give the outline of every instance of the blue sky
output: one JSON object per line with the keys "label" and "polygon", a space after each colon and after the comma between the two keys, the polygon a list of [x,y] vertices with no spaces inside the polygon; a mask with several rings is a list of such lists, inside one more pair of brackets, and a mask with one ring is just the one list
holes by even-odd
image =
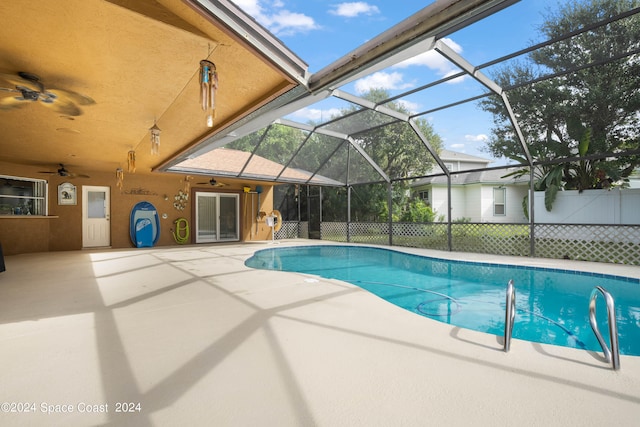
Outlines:
{"label": "blue sky", "polygon": [[[426,6],[430,3],[410,0],[399,1],[379,0],[347,2],[315,0],[233,0],[237,5],[282,40],[285,45],[308,64],[310,73],[318,71]],[[445,40],[448,45],[473,65],[478,65],[523,48],[540,39],[537,30],[549,8],[555,9],[563,1],[549,0],[523,0],[472,26],[454,33]],[[486,158],[491,158],[483,149],[492,125],[491,116],[483,112],[473,103],[425,116],[443,140],[444,148]],[[386,89],[393,95],[459,71],[456,67],[434,52],[429,52],[355,82],[343,89],[359,95],[374,87]],[[482,93],[486,91],[471,78],[456,79],[425,94],[420,94],[400,100],[412,111],[422,111]],[[329,100],[299,112],[292,118],[304,122],[330,116],[341,107],[339,102]],[[492,159],[499,165],[503,162],[499,159]]]}

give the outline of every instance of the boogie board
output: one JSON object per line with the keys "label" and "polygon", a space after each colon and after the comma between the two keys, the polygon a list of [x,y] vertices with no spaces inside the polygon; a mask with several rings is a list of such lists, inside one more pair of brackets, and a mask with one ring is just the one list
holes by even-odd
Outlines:
{"label": "boogie board", "polygon": [[158,240],[160,232],[160,225],[159,216],[155,207],[149,202],[143,201],[136,204],[131,211],[130,222],[130,234],[131,240],[136,247],[150,247],[155,245]]}

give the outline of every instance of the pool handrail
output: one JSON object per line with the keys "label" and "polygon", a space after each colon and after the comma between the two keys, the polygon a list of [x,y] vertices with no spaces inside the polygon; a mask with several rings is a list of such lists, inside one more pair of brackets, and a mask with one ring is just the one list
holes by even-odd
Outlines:
{"label": "pool handrail", "polygon": [[[589,305],[589,318],[591,327],[603,351],[606,361],[612,364],[613,370],[620,370],[619,349],[617,325],[614,300],[610,293],[600,286],[597,286],[592,290]],[[607,308],[608,321],[610,344],[611,348],[609,349],[598,328],[596,320],[596,301],[598,293],[602,294],[605,300]]]}
{"label": "pool handrail", "polygon": [[509,352],[510,348],[510,344],[512,336],[515,317],[515,306],[516,294],[513,279],[508,282],[506,293],[506,305],[505,318],[504,341],[504,352]]}

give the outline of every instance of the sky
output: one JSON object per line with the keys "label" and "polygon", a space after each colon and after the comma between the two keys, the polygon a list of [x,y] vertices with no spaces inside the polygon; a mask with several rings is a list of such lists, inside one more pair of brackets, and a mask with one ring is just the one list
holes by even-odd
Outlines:
{"label": "sky", "polygon": [[[427,6],[431,3],[413,0],[376,0],[347,2],[316,0],[232,0],[242,9],[281,40],[287,47],[309,65],[309,72],[314,73],[349,53],[369,40]],[[473,65],[479,65],[526,47],[541,39],[538,29],[547,14],[564,0],[523,0],[471,26],[450,35],[443,40],[452,49]],[[478,108],[476,103],[468,103],[425,116],[443,141],[443,148],[492,160],[494,165],[505,164],[505,159],[492,159],[484,147],[491,133],[492,117]],[[458,72],[458,68],[432,50],[340,88],[360,96],[372,88],[383,88],[393,95]],[[466,77],[453,80],[436,88],[400,100],[410,111],[421,112],[486,92],[475,80]],[[329,117],[344,105],[332,98],[304,109],[288,117],[304,123]]]}

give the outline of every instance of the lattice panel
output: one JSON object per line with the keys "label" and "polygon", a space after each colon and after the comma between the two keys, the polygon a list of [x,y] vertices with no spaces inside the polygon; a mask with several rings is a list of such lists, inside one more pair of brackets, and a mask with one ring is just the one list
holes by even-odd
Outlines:
{"label": "lattice panel", "polygon": [[283,221],[282,226],[280,230],[276,232],[275,237],[277,239],[293,239],[298,238],[300,233],[299,230],[303,224],[296,221]]}
{"label": "lattice panel", "polygon": [[388,245],[389,241],[389,223],[350,223],[350,241],[356,243],[364,243],[384,245]]}
{"label": "lattice panel", "polygon": [[457,251],[505,255],[526,256],[530,255],[530,239],[529,234],[530,228],[528,224],[473,223],[454,223],[452,226],[452,250]]}
{"label": "lattice panel", "polygon": [[592,225],[576,224],[572,225],[562,224],[536,224],[534,233],[535,239],[535,255],[539,257],[572,259],[590,261],[640,265],[640,226]]}
{"label": "lattice panel", "polygon": [[321,239],[326,240],[342,242],[347,242],[347,224],[343,222],[322,222],[320,227],[321,233]]}
{"label": "lattice panel", "polygon": [[439,223],[420,224],[412,223],[393,223],[393,245],[402,246],[424,248],[443,250],[448,250],[447,224]]}
{"label": "lattice panel", "polygon": [[[547,258],[568,259],[640,265],[640,226],[625,225],[535,224],[534,256]],[[530,224],[472,223],[455,223],[451,225],[452,231],[452,251],[521,256],[530,256]],[[393,223],[393,245],[448,250],[447,224],[441,223],[420,224],[406,223]],[[336,222],[321,224],[322,239],[343,242],[347,242],[347,226],[350,228],[350,242],[389,245],[389,223],[350,223]],[[281,230],[276,234],[276,238],[308,238],[308,222],[285,222]]]}

